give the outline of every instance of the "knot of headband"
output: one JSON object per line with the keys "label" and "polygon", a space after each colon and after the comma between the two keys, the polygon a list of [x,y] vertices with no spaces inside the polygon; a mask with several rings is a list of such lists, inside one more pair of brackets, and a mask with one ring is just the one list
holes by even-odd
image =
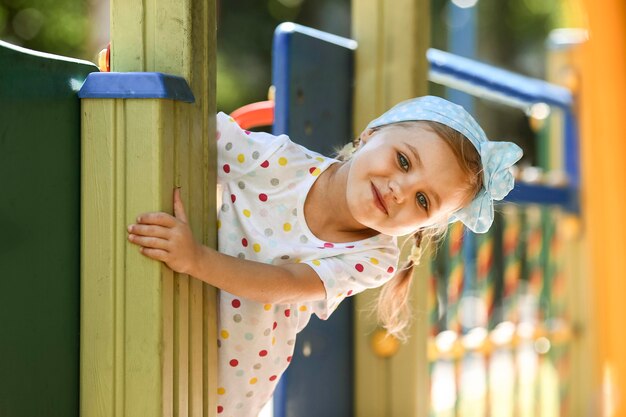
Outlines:
{"label": "knot of headband", "polygon": [[522,151],[515,143],[501,141],[493,142],[489,141],[483,130],[469,113],[462,107],[439,97],[431,96],[426,96],[401,102],[378,118],[369,123],[367,127],[372,128],[394,123],[409,121],[434,121],[448,126],[464,135],[473,145],[477,150],[480,156],[483,169],[483,187],[469,205],[453,213],[449,222],[460,221],[475,233],[484,233],[490,228],[494,217],[494,200],[501,200],[513,189],[514,179],[510,169],[522,156]]}

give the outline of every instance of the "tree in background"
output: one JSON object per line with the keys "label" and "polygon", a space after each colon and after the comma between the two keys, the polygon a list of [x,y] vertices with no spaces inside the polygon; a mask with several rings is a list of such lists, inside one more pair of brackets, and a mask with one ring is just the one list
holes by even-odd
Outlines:
{"label": "tree in background", "polygon": [[62,55],[92,60],[96,52],[87,50],[90,27],[88,13],[92,2],[83,0],[0,0],[0,38],[10,43],[36,50]]}

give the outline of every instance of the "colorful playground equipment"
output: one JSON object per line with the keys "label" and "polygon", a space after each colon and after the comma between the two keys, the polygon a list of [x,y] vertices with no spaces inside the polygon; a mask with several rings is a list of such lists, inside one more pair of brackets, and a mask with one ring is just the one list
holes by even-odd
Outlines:
{"label": "colorful playground equipment", "polygon": [[[417,318],[408,344],[382,352],[373,320],[360,313],[368,303],[367,296],[344,306],[324,326],[311,325],[298,341],[297,357],[275,399],[275,416],[331,415],[323,407],[329,404],[346,416],[581,416],[624,417],[625,339],[622,335],[624,254],[624,202],[614,197],[626,182],[621,167],[626,132],[622,116],[626,86],[625,6],[617,0],[601,0],[602,9],[587,3],[594,43],[585,43],[580,89],[533,80],[436,50],[428,50],[427,3],[413,2],[402,9],[373,1],[354,2],[354,42],[295,25],[282,26],[275,55],[275,100],[238,115],[247,123],[261,125],[273,120],[276,132],[287,132],[323,153],[354,134],[354,130],[394,101],[426,92],[426,79],[505,105],[528,109],[536,115],[551,109],[539,136],[555,146],[540,147],[539,167],[519,169],[520,184],[500,209],[492,232],[476,237],[456,225],[416,273],[414,295]],[[214,113],[214,3],[205,1],[134,3],[113,0],[110,68],[120,74],[101,74],[92,63],[35,53],[0,42],[0,171],[5,181],[0,291],[2,341],[0,351],[0,416],[108,416],[216,415],[214,290],[144,259],[125,245],[124,228],[138,212],[171,209],[171,188],[181,185],[196,233],[207,244],[214,244],[214,206],[211,122],[205,115]],[[324,61],[332,76],[307,72],[314,63]],[[616,59],[613,65],[594,65],[607,57]],[[137,82],[153,84],[143,92],[136,91]],[[354,116],[332,119],[340,111]],[[408,27],[420,36],[406,37]],[[82,109],[77,95],[82,86]]]}

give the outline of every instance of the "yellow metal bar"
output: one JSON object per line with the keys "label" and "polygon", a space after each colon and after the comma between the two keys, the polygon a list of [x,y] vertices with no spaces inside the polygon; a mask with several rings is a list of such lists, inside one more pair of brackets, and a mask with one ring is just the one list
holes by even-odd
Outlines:
{"label": "yellow metal bar", "polygon": [[[359,135],[368,122],[398,102],[427,93],[427,63],[425,53],[430,41],[430,23],[429,0],[400,0],[392,2],[381,0],[352,0],[352,36],[358,43],[355,65],[354,122],[354,134]],[[371,347],[371,337],[377,327],[375,317],[362,312],[371,309],[376,292],[356,296],[355,345],[355,416],[428,416],[428,377],[426,347],[428,320],[424,313],[427,309],[427,278],[429,274],[423,270],[429,263],[424,257],[421,275],[414,277],[413,296],[414,310],[418,315],[410,332],[410,341],[399,349],[398,353],[390,358],[377,358]]]}
{"label": "yellow metal bar", "polygon": [[582,152],[584,231],[588,238],[588,249],[590,257],[589,278],[592,282],[593,325],[595,329],[595,364],[593,379],[596,398],[601,398],[602,408],[591,414],[604,417],[622,417],[626,416],[626,335],[623,329],[623,319],[626,314],[624,299],[626,292],[626,241],[624,237],[626,233],[626,201],[622,193],[626,188],[626,140],[626,120],[623,113],[626,108],[626,4],[621,0],[584,0],[591,37],[584,47],[584,58],[582,62],[582,88],[580,98],[582,114]]}
{"label": "yellow metal bar", "polygon": [[195,98],[194,104],[155,99],[83,99],[83,179],[81,363],[81,416],[211,416],[216,414],[216,290],[190,277],[176,274],[161,264],[143,257],[126,239],[126,228],[138,214],[149,211],[172,211],[173,188],[180,185],[194,235],[206,245],[216,245],[215,206],[214,116],[215,112],[215,0],[152,0],[134,1],[112,0],[112,70],[117,71],[156,71],[182,76],[188,81]]}

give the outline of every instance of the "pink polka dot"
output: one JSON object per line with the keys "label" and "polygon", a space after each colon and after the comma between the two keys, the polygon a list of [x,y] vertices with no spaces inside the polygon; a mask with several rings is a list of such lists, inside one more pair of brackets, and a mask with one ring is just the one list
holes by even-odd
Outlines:
{"label": "pink polka dot", "polygon": [[346,246],[346,248],[350,249],[356,247],[353,245],[350,245]]}
{"label": "pink polka dot", "polygon": [[394,271],[394,269],[391,265],[387,270],[388,273],[393,273]]}
{"label": "pink polka dot", "polygon": [[250,131],[246,130],[244,131],[246,135],[250,135],[252,133]]}
{"label": "pink polka dot", "polygon": [[286,317],[290,317],[290,313],[291,313],[290,309],[286,309],[284,312],[284,314]]}
{"label": "pink polka dot", "polygon": [[355,269],[359,272],[363,272],[364,268],[362,264],[358,263],[355,265]]}
{"label": "pink polka dot", "polygon": [[277,322],[274,322],[273,325],[273,329],[274,331],[277,327]]}
{"label": "pink polka dot", "polygon": [[230,166],[227,164],[226,163],[223,167],[223,169],[225,173],[229,173],[230,171]]}
{"label": "pink polka dot", "polygon": [[241,305],[241,301],[237,299],[234,299],[231,304],[235,308],[239,308]]}
{"label": "pink polka dot", "polygon": [[329,242],[325,242],[324,245],[325,248],[333,248],[334,246],[334,244]]}
{"label": "pink polka dot", "polygon": [[231,367],[237,367],[239,363],[238,360],[234,359],[232,359],[229,363]]}
{"label": "pink polka dot", "polygon": [[232,194],[231,195],[231,201],[233,204],[236,200],[236,195]]}
{"label": "pink polka dot", "polygon": [[266,194],[262,193],[260,194],[259,195],[259,200],[263,202],[267,201],[268,197]]}
{"label": "pink polka dot", "polygon": [[218,406],[217,408],[217,412],[218,414],[223,412],[224,409],[223,406]]}
{"label": "pink polka dot", "polygon": [[277,375],[273,375],[269,377],[269,381],[273,381],[277,379]]}
{"label": "pink polka dot", "polygon": [[269,166],[269,161],[265,160],[260,166],[264,168],[270,167]]}
{"label": "pink polka dot", "polygon": [[267,350],[262,350],[259,352],[259,356],[262,357],[263,357],[267,356],[268,352]]}
{"label": "pink polka dot", "polygon": [[248,242],[246,238],[243,238],[242,241],[241,240],[243,246],[246,247],[248,246]]}
{"label": "pink polka dot", "polygon": [[219,131],[220,130],[216,131],[216,140],[219,140],[221,136],[221,132]]}
{"label": "pink polka dot", "polygon": [[352,289],[351,291],[350,289],[347,293],[347,296],[351,296],[353,293]]}

